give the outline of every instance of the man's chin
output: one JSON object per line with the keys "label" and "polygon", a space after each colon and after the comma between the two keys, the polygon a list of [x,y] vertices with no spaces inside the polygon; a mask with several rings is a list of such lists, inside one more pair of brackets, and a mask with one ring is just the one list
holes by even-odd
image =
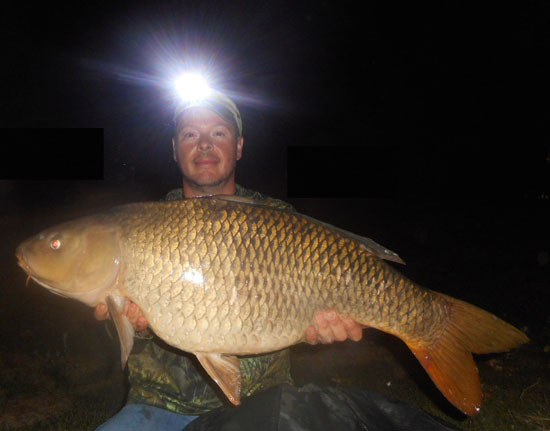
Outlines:
{"label": "man's chin", "polygon": [[194,181],[189,182],[195,186],[200,187],[214,188],[223,185],[226,181],[223,179],[217,179],[205,178],[203,179],[198,179]]}
{"label": "man's chin", "polygon": [[227,178],[218,178],[206,176],[195,178],[184,178],[184,182],[185,181],[192,187],[197,190],[211,193],[215,193],[217,189],[223,188],[229,181],[229,177]]}
{"label": "man's chin", "polygon": [[202,172],[198,173],[192,177],[184,176],[184,181],[186,181],[190,184],[196,187],[205,188],[211,188],[222,187],[229,182],[233,175],[234,170],[227,175],[220,177],[219,173],[209,172]]}

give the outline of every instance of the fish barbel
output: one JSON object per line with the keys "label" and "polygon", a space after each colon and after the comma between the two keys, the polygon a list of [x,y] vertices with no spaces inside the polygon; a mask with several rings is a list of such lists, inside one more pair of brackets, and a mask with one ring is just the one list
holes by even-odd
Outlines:
{"label": "fish barbel", "polygon": [[522,332],[491,314],[464,302],[422,287],[402,275],[382,259],[402,262],[398,255],[369,239],[355,235],[298,213],[266,207],[251,200],[229,196],[216,196],[178,201],[129,204],[95,215],[68,222],[46,230],[22,243],[16,250],[19,264],[36,282],[57,294],[78,300],[92,307],[103,301],[107,304],[119,334],[123,367],[132,348],[134,331],[122,310],[125,296],[139,306],[153,331],[168,344],[196,355],[201,364],[233,403],[239,404],[241,382],[238,355],[256,354],[278,350],[301,342],[317,311],[333,308],[339,315],[397,336],[406,343],[445,397],[462,412],[471,415],[480,411],[482,393],[477,369],[471,354],[506,351],[529,340]]}

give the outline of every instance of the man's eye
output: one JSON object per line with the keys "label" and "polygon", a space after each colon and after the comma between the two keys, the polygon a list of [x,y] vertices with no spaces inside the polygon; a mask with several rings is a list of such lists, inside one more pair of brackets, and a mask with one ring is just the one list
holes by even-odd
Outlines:
{"label": "man's eye", "polygon": [[193,132],[187,132],[185,133],[184,134],[184,138],[192,138],[196,136],[197,135]]}
{"label": "man's eye", "polygon": [[215,136],[224,136],[227,134],[223,131],[216,131],[215,134]]}

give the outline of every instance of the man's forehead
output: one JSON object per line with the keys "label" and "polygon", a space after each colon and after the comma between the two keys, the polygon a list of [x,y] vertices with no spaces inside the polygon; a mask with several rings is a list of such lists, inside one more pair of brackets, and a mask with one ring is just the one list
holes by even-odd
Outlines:
{"label": "man's forehead", "polygon": [[195,107],[189,109],[182,113],[178,122],[180,127],[192,126],[205,125],[209,125],[222,124],[230,128],[233,126],[232,123],[226,120],[216,113],[215,112],[203,107]]}

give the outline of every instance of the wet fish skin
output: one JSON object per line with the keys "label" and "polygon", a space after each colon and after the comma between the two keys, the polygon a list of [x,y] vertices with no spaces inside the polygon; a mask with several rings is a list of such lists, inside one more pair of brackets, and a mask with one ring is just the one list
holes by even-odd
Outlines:
{"label": "wet fish skin", "polygon": [[[183,350],[237,354],[252,354],[276,350],[302,341],[307,327],[311,325],[315,311],[330,307],[345,315],[370,325],[387,321],[386,314],[394,311],[399,301],[382,301],[397,274],[390,266],[382,264],[378,258],[364,250],[358,242],[348,239],[295,213],[211,199],[202,201],[182,201],[188,206],[180,213],[181,204],[175,203],[176,212],[170,206],[153,204],[145,211],[142,205],[126,208],[126,213],[118,212],[121,236],[126,239],[122,259],[125,263],[124,289],[141,308],[157,334]],[[410,293],[399,278],[400,286],[395,292]],[[417,326],[421,320],[408,318],[407,324]],[[371,277],[375,283],[371,287],[363,281]],[[129,216],[136,209],[138,217]],[[165,221],[161,224],[155,222],[160,219]]]}
{"label": "wet fish skin", "polygon": [[[464,413],[475,414],[481,405],[481,390],[476,368],[470,352],[483,353],[507,350],[528,340],[524,334],[492,315],[469,304],[418,286],[381,259],[388,258],[399,261],[396,255],[373,242],[296,213],[270,208],[228,197],[211,197],[168,202],[131,204],[48,230],[22,244],[16,252],[21,265],[36,281],[60,294],[80,300],[91,306],[103,301],[108,304],[118,329],[125,361],[133,341],[133,330],[121,312],[121,299],[128,297],[140,307],[154,332],[171,345],[196,354],[201,363],[233,402],[238,402],[240,378],[234,356],[274,351],[301,342],[317,311],[332,307],[340,315],[400,337],[408,345],[445,396]],[[52,241],[61,236],[60,250],[51,250]],[[72,251],[63,257],[63,247]]]}

